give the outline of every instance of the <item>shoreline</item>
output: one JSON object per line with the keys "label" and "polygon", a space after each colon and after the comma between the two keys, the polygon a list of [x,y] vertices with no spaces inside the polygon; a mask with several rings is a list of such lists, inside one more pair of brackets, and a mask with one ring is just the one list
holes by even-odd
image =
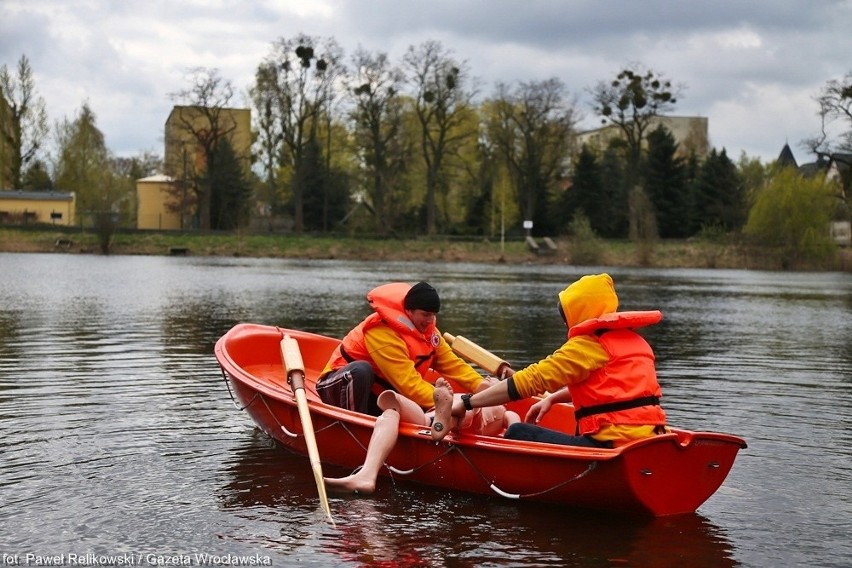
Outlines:
{"label": "shoreline", "polygon": [[[557,239],[555,251],[531,251],[523,240],[515,239],[502,242],[482,238],[465,240],[447,237],[398,239],[370,237],[224,233],[220,234],[146,232],[122,232],[114,235],[110,249],[112,255],[188,256],[366,260],[535,264],[566,264],[621,267],[786,270],[765,251],[734,244],[695,240],[657,241],[643,245],[625,241],[601,241],[596,244],[592,256],[584,249],[583,262],[573,262],[574,244],[570,239]],[[101,254],[97,234],[76,229],[30,228],[0,228],[0,252],[29,253]],[[852,272],[852,248],[839,248],[835,259],[821,264],[803,262],[790,271],[829,271]]]}

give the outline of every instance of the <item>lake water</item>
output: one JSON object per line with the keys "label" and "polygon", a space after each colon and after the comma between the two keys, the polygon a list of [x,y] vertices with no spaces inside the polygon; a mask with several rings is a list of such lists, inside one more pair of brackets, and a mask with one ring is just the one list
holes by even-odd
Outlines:
{"label": "lake water", "polygon": [[[231,401],[212,351],[215,341],[236,323],[248,321],[341,336],[368,312],[363,296],[373,286],[390,281],[428,280],[442,293],[441,330],[469,337],[521,367],[550,353],[565,336],[556,308],[556,294],[579,275],[606,269],[591,267],[64,255],[0,254],[0,564],[24,566],[59,561],[66,565],[221,565],[249,559],[277,566],[708,566],[851,566],[852,557],[852,276],[840,273],[777,273],[748,271],[611,269],[624,309],[661,309],[666,320],[645,333],[655,348],[666,410],[673,425],[690,429],[730,432],[748,440],[725,483],[695,514],[644,521],[432,489],[382,477],[376,494],[368,498],[330,497],[335,526],[323,519],[309,462],[274,445]],[[326,468],[327,476],[348,473]]]}

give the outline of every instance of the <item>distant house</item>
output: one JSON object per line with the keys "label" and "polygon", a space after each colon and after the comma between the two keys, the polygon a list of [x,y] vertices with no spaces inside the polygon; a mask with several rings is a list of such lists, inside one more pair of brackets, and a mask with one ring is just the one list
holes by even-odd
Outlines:
{"label": "distant house", "polygon": [[852,245],[852,219],[850,219],[851,212],[848,209],[848,205],[850,186],[850,177],[852,177],[852,153],[835,153],[831,155],[826,175],[826,179],[835,180],[839,180],[841,186],[846,193],[844,195],[847,205],[846,216],[845,220],[835,220],[832,222],[831,233],[833,239],[839,244],[846,246]]}
{"label": "distant house", "polygon": [[0,191],[0,224],[32,224],[36,223],[69,226],[75,224],[76,206],[76,198],[73,192],[67,193],[51,191],[10,191]]}
{"label": "distant house", "polygon": [[827,156],[820,156],[816,161],[799,165],[789,145],[785,143],[775,163],[780,166],[787,166],[795,168],[800,175],[805,176],[811,176],[821,173],[825,173],[827,181],[835,179],[843,181],[844,177],[848,177],[852,171],[852,154],[848,153],[834,153]]}
{"label": "distant house", "polygon": [[852,177],[852,153],[833,153],[830,158],[827,170],[827,179],[837,179],[848,184],[850,183],[850,177]]}
{"label": "distant house", "polygon": [[[826,157],[820,156],[817,161],[799,165],[796,160],[788,144],[785,144],[778,157],[776,164],[783,167],[791,167],[804,177],[810,177],[821,173],[825,174],[827,180],[838,180],[841,185],[841,191],[848,191],[848,180],[844,189],[844,181],[849,179],[852,162],[852,154],[846,153],[835,153]],[[839,212],[831,223],[829,230],[832,239],[841,246],[852,246],[852,222],[849,218],[851,212],[847,210]]]}
{"label": "distant house", "polygon": [[[659,116],[653,118],[650,123],[647,132],[651,132],[661,125],[665,127],[672,135],[678,145],[678,155],[685,156],[692,152],[701,157],[706,156],[709,152],[709,123],[707,117],[681,116]],[[623,139],[624,135],[620,128],[613,123],[599,128],[582,132],[577,137],[578,147],[585,145],[603,151],[613,139]]]}
{"label": "distant house", "polygon": [[775,163],[780,167],[791,167],[798,170],[798,164],[789,145],[786,142]]}
{"label": "distant house", "polygon": [[179,212],[171,211],[169,205],[173,199],[174,178],[164,175],[155,175],[137,180],[136,184],[137,200],[137,228],[142,229],[167,230],[179,230],[184,228],[181,217]]}
{"label": "distant house", "polygon": [[197,220],[192,183],[205,173],[207,167],[205,150],[199,142],[199,136],[204,137],[215,121],[215,129],[222,137],[227,139],[248,174],[251,163],[251,114],[249,109],[226,108],[210,109],[194,106],[174,106],[165,123],[165,155],[164,159],[165,175],[156,175],[137,180],[136,188],[137,200],[137,229],[182,230],[192,228]]}

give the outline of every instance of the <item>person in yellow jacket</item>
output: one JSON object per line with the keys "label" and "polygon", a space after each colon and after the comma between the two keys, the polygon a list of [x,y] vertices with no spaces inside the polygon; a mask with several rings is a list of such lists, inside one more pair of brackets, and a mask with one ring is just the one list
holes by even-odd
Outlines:
{"label": "person in yellow jacket", "polygon": [[[488,385],[477,371],[453,352],[436,327],[436,316],[440,309],[440,299],[436,290],[425,281],[412,286],[406,283],[389,283],[376,288],[367,293],[367,300],[374,311],[346,335],[332,354],[317,384],[317,393],[325,403],[378,417],[363,466],[355,474],[342,478],[326,478],[326,485],[330,490],[366,493],[374,492],[377,475],[396,442],[400,421],[432,427],[433,437],[453,427],[474,427],[478,433],[497,434],[507,423],[521,420],[516,414],[508,412],[501,406],[469,417],[456,419],[447,413],[438,421],[429,410],[435,405],[437,397],[447,394],[449,385],[443,378],[451,379],[463,388],[471,392]],[[440,375],[436,382],[443,387],[438,392],[429,378]]]}
{"label": "person in yellow jacket", "polygon": [[[523,423],[512,424],[504,434],[505,438],[578,446],[611,448],[666,431],[666,416],[660,404],[662,393],[657,379],[652,348],[634,329],[659,322],[662,317],[660,311],[618,312],[618,299],[612,279],[607,273],[583,276],[559,294],[559,311],[568,329],[567,341],[549,357],[513,373],[511,377],[475,394],[464,394],[448,403],[446,393],[435,399],[443,402],[436,412],[459,416],[467,410],[550,393],[531,407]],[[555,402],[573,402],[577,427],[575,436],[543,427],[536,424]]]}

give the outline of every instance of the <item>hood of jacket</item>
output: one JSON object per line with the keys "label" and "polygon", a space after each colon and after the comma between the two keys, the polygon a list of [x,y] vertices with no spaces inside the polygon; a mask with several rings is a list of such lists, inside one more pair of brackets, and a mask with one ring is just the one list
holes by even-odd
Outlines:
{"label": "hood of jacket", "polygon": [[559,294],[559,302],[569,328],[587,320],[618,311],[618,298],[616,294],[612,278],[606,273],[593,275],[587,275],[572,283]]}

